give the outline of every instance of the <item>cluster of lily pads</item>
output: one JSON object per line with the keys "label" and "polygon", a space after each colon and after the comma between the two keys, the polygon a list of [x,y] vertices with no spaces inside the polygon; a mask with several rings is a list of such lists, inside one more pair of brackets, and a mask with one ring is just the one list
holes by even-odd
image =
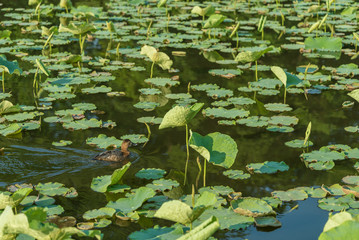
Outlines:
{"label": "cluster of lily pads", "polygon": [[[93,178],[91,185],[93,191],[105,194],[107,205],[83,213],[81,222],[74,229],[76,218],[62,220],[63,209],[53,197],[76,197],[76,191],[59,183],[40,183],[35,186],[21,186],[1,193],[0,236],[10,238],[15,236],[21,239],[60,239],[74,235],[101,238],[101,231],[92,229],[104,228],[115,222],[119,225],[138,221],[142,218],[163,219],[177,223],[169,227],[153,226],[130,234],[128,239],[208,239],[218,230],[242,230],[252,225],[259,227],[281,227],[276,215],[283,202],[305,200],[309,197],[318,199],[318,207],[328,211],[347,211],[350,215],[344,215],[350,227],[357,224],[359,189],[358,175],[343,177],[344,186],[337,184],[318,187],[299,187],[283,191],[272,191],[270,197],[259,198],[246,196],[227,186],[207,186],[207,162],[225,168],[223,175],[234,180],[247,180],[254,174],[274,174],[290,170],[284,159],[246,164],[246,170],[230,169],[235,163],[238,151],[237,142],[230,135],[215,131],[201,135],[192,123],[200,112],[206,120],[231,128],[252,128],[256,131],[266,130],[280,134],[293,132],[301,119],[295,116],[294,98],[306,98],[329,90],[346,91],[350,95],[341,107],[352,110],[354,103],[349,97],[359,101],[358,65],[354,63],[357,56],[359,4],[351,0],[301,1],[291,2],[276,0],[262,2],[246,1],[191,2],[162,0],[158,1],[133,0],[129,1],[108,1],[106,9],[84,6],[74,6],[70,0],[61,0],[58,5],[47,4],[41,0],[29,0],[30,9],[1,8],[5,18],[1,20],[0,39],[0,64],[2,79],[2,92],[0,96],[0,136],[12,137],[27,131],[37,131],[44,123],[54,128],[60,125],[66,131],[93,129],[112,129],[119,126],[115,121],[101,118],[102,111],[93,103],[76,101],[76,97],[95,96],[113,100],[115,105],[121,104],[121,98],[131,92],[111,88],[111,83],[120,82],[133,92],[139,92],[139,100],[132,106],[144,115],[136,121],[146,126],[147,134],[130,132],[118,138],[101,133],[96,136],[87,137],[86,144],[102,149],[118,148],[125,138],[145,146],[151,139],[151,125],[159,125],[159,130],[182,126],[186,132],[184,140],[187,156],[184,160],[184,173],[181,179],[170,177],[165,170],[156,168],[142,169],[134,175],[147,185],[136,188],[124,184],[126,171],[130,168],[131,162],[109,174]],[[299,157],[310,170],[332,170],[338,160],[359,159],[359,149],[342,144],[332,144],[309,152],[314,143],[309,139],[314,126],[309,120],[304,138],[285,142],[285,146],[303,149]],[[199,51],[203,61],[217,67],[209,70],[203,77],[213,79],[211,83],[193,83],[181,76],[187,66],[180,66],[178,58],[188,58],[192,50]],[[30,79],[32,89],[27,89],[33,96],[34,105],[15,104],[10,101],[15,90],[8,87],[15,77]],[[295,50],[308,64],[298,66],[282,65],[267,59],[275,59],[282,52],[289,54]],[[188,177],[188,166],[196,155],[199,172],[193,186]],[[335,236],[344,223],[334,227],[325,227],[320,239],[326,239]],[[325,60],[338,60],[344,58],[349,62],[336,67],[326,66],[320,63]],[[140,88],[131,82],[131,77],[142,72],[147,72]],[[90,55],[91,49],[102,48],[96,40],[107,43],[106,51],[97,56]],[[19,24],[28,38],[15,38],[12,30]],[[51,143],[56,147],[71,145],[73,139],[60,139]],[[181,186],[192,185],[192,194],[183,194]],[[347,132],[359,133],[359,125],[345,127]],[[117,76],[116,71],[130,72],[129,76]],[[66,103],[67,109],[59,108],[59,103]],[[70,52],[61,51],[67,46],[72,48]],[[165,105],[167,113],[158,114]],[[190,156],[190,148],[199,154]],[[63,220],[72,224],[64,226],[60,224]],[[38,196],[28,195],[36,189]],[[201,174],[203,187],[198,184]],[[275,36],[277,40],[270,39],[268,35]],[[358,171],[359,165],[357,161],[354,166]],[[202,165],[199,156],[204,159]],[[262,64],[271,62],[270,66]]]}

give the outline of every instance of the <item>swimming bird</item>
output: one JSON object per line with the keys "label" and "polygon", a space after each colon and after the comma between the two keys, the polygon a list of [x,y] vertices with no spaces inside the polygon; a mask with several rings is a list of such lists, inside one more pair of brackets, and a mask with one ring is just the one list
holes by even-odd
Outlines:
{"label": "swimming bird", "polygon": [[129,150],[128,152],[128,147],[130,147],[134,144],[128,139],[124,139],[121,145],[121,150],[116,149],[114,150],[110,150],[103,152],[99,154],[94,157],[95,160],[110,161],[117,162],[124,161],[130,154]]}

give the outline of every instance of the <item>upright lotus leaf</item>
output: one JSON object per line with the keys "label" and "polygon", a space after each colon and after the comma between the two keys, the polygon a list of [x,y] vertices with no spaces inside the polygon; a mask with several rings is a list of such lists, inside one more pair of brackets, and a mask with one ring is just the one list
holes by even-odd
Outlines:
{"label": "upright lotus leaf", "polygon": [[159,0],[159,1],[157,5],[158,8],[162,7],[166,5],[168,0]]}
{"label": "upright lotus leaf", "polygon": [[215,8],[211,5],[207,6],[206,8],[202,8],[198,6],[195,6],[191,11],[192,14],[197,14],[203,17],[205,16],[209,16],[213,14],[215,12]]}
{"label": "upright lotus leaf", "polygon": [[220,225],[217,218],[213,216],[212,216],[201,224],[184,235],[176,239],[179,240],[205,240],[209,238],[211,236],[219,229]]}
{"label": "upright lotus leaf", "polygon": [[340,213],[339,213],[329,216],[329,218],[324,227],[323,232],[329,231],[329,230],[338,226],[339,226],[346,221],[354,220],[351,214],[347,212],[342,212]]}
{"label": "upright lotus leaf", "polygon": [[71,0],[60,0],[60,4],[58,5],[62,8],[65,8],[66,10],[67,13],[68,11],[68,9],[72,8],[72,4]]}
{"label": "upright lotus leaf", "polygon": [[246,63],[256,61],[263,55],[268,52],[274,49],[272,48],[274,47],[270,46],[266,48],[259,51],[247,51],[241,52],[236,56],[235,61]]}
{"label": "upright lotus leaf", "polygon": [[189,142],[190,146],[200,154],[208,161],[216,165],[221,166],[225,168],[230,168],[233,164],[235,160],[238,150],[236,142],[228,135],[217,132],[211,133],[205,136],[201,136],[201,135],[195,132],[191,132],[191,136]]}
{"label": "upright lotus leaf", "polygon": [[67,32],[71,33],[75,35],[82,35],[86,34],[90,32],[96,31],[95,25],[87,23],[86,22],[81,24],[76,24],[72,22],[66,26],[60,24],[58,31],[61,32]]}
{"label": "upright lotus leaf", "polygon": [[271,70],[276,76],[284,85],[286,88],[292,86],[294,86],[302,82],[302,80],[297,77],[297,76],[284,71],[281,67],[276,66],[272,66],[271,69]]}
{"label": "upright lotus leaf", "polygon": [[50,73],[46,67],[40,59],[36,59],[35,61],[38,68],[47,76],[51,75],[50,74]]}
{"label": "upright lotus leaf", "polygon": [[29,6],[34,5],[36,5],[42,2],[42,0],[29,0],[28,3]]}
{"label": "upright lotus leaf", "polygon": [[42,26],[41,29],[42,30],[41,35],[44,36],[50,36],[52,34],[56,34],[58,32],[58,28],[57,26],[53,26],[49,28],[48,28],[44,26]]}
{"label": "upright lotus leaf", "polygon": [[176,106],[167,112],[164,117],[158,129],[162,129],[170,127],[177,127],[184,126],[190,122],[196,115],[200,110],[203,107],[204,103],[196,103],[190,107],[178,106]]}
{"label": "upright lotus leaf", "polygon": [[121,168],[118,169],[114,171],[112,175],[107,175],[98,177],[93,179],[91,184],[91,188],[93,191],[100,192],[106,192],[109,186],[116,184],[120,181],[125,173],[131,165],[131,162],[129,162]]}
{"label": "upright lotus leaf", "polygon": [[12,31],[8,30],[2,30],[4,31],[0,31],[0,39],[10,39],[10,38]]}
{"label": "upright lotus leaf", "polygon": [[18,190],[11,196],[11,197],[16,207],[23,199],[24,199],[33,191],[32,188],[22,188]]}
{"label": "upright lotus leaf", "polygon": [[116,30],[112,21],[106,21],[106,26],[108,31],[112,33],[116,33]]}
{"label": "upright lotus leaf", "polygon": [[355,89],[357,90],[353,90],[352,92],[348,93],[349,96],[353,98],[358,102],[359,102],[359,89]]}
{"label": "upright lotus leaf", "polygon": [[[329,219],[336,217],[335,221],[337,221],[338,225],[325,230],[321,233],[318,239],[319,240],[325,240],[346,239],[356,239],[359,234],[359,221],[356,219],[349,220],[347,214],[349,213],[341,212],[343,213],[338,213],[330,217]],[[336,215],[340,215],[337,218]],[[327,224],[330,221],[328,220]]]}
{"label": "upright lotus leaf", "polygon": [[10,101],[4,100],[1,102],[0,103],[0,116],[4,114],[11,113],[15,113],[20,111],[20,107],[18,105],[14,106]]}
{"label": "upright lotus leaf", "polygon": [[331,51],[341,51],[342,47],[342,38],[338,37],[321,37],[315,38],[309,37],[305,39],[305,48],[308,49],[314,50]]}
{"label": "upright lotus leaf", "polygon": [[207,29],[205,28],[214,28],[220,25],[226,18],[224,15],[218,14],[215,14],[211,15],[205,23],[203,27],[203,28]]}
{"label": "upright lotus leaf", "polygon": [[[140,54],[148,56],[155,65],[155,63],[158,64],[163,70],[167,70],[170,69],[173,63],[173,62],[169,57],[168,55],[162,52],[158,52],[155,48],[147,45],[144,45],[141,49],[141,50]],[[151,68],[151,79],[152,77],[153,69],[153,65]]]}
{"label": "upright lotus leaf", "polygon": [[86,211],[83,216],[84,219],[89,220],[99,218],[111,218],[115,213],[116,212],[115,209],[106,207],[102,207],[104,208],[90,210]]}
{"label": "upright lotus leaf", "polygon": [[184,234],[183,232],[183,228],[181,226],[171,227],[162,227],[162,228],[157,225],[152,228],[142,229],[139,231],[132,232],[128,237],[128,239],[133,240],[155,239],[168,239],[168,240],[172,239],[176,239]]}
{"label": "upright lotus leaf", "polygon": [[20,75],[21,73],[22,75],[22,70],[19,66],[17,61],[16,60],[12,61],[8,61],[5,55],[0,55],[0,68],[3,68],[7,73],[11,74],[15,73]]}

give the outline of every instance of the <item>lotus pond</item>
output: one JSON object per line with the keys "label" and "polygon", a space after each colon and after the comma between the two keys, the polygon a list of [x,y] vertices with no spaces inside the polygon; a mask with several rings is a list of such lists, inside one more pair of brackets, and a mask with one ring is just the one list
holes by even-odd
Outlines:
{"label": "lotus pond", "polygon": [[[72,1],[68,0],[2,0],[0,4],[0,70],[1,76],[0,109],[0,239],[67,239],[76,238],[117,239],[359,239],[359,146],[358,141],[359,123],[358,104],[359,98],[358,33],[359,3],[354,0],[314,0],[310,1],[256,0],[215,1],[131,0]],[[137,145],[130,148],[131,154],[127,162],[108,162],[93,160],[95,155],[108,149],[119,148],[126,138]]]}

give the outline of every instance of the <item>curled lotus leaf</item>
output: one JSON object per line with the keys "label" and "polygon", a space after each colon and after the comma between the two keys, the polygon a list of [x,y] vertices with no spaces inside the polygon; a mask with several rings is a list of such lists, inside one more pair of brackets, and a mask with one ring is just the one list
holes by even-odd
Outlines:
{"label": "curled lotus leaf", "polygon": [[276,215],[275,211],[273,211],[272,207],[265,201],[258,198],[249,197],[247,198],[242,198],[235,200],[231,201],[231,206],[234,211],[235,212],[245,216],[256,217],[270,215]]}
{"label": "curled lotus leaf", "polygon": [[170,127],[175,127],[184,126],[188,124],[196,115],[201,109],[202,108],[204,104],[202,103],[195,103],[195,104],[189,107],[180,106],[176,106],[167,112],[164,117],[158,129],[162,129]]}

